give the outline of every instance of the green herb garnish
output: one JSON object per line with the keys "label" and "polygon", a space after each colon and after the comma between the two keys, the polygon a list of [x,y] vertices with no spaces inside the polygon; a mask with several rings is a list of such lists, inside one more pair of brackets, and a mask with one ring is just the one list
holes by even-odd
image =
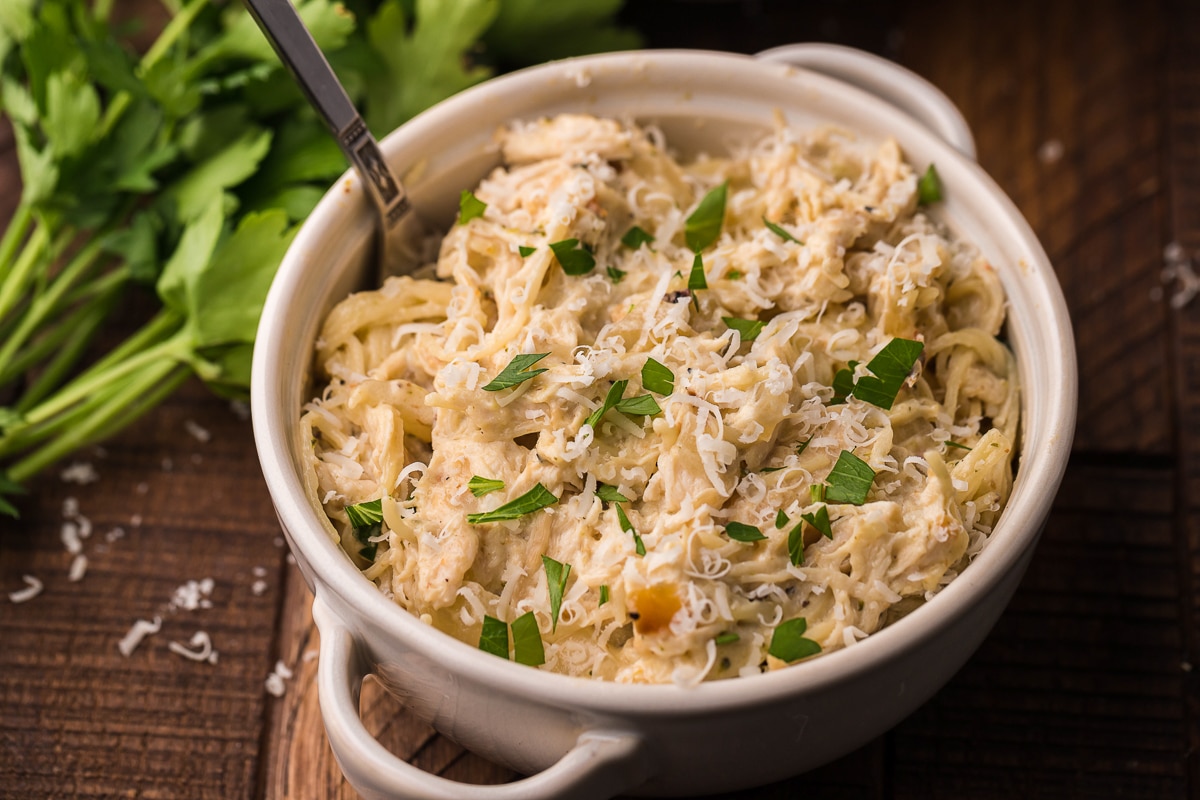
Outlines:
{"label": "green herb garnish", "polygon": [[614,382],[607,393],[601,406],[594,410],[586,419],[584,424],[595,429],[602,417],[611,409],[618,404],[628,383],[628,380],[619,380]]}
{"label": "green herb garnish", "polygon": [[515,356],[505,368],[491,381],[481,388],[485,391],[494,392],[513,387],[521,383],[547,371],[547,368],[530,369],[531,366],[546,357],[550,353],[537,353],[533,354],[522,354]]}
{"label": "green herb garnish", "polygon": [[769,230],[784,240],[799,244],[803,244],[782,227],[770,221],[765,216],[761,219]]}
{"label": "green herb garnish", "polygon": [[726,205],[727,181],[708,192],[685,222],[685,237],[687,245],[694,253],[698,254],[714,242],[720,235]]}
{"label": "green herb garnish", "polygon": [[537,250],[535,247],[520,245],[518,248],[519,255],[523,258],[527,257]]}
{"label": "green herb garnish", "polygon": [[495,479],[485,478],[474,474],[468,483],[468,488],[475,497],[481,497],[495,491],[502,490],[505,485],[504,481]]}
{"label": "green herb garnish", "polygon": [[788,535],[788,548],[790,563],[795,566],[800,566],[804,564],[804,557],[803,552],[804,548],[803,533],[804,520],[792,528]]}
{"label": "green herb garnish", "polygon": [[811,442],[814,437],[811,434],[806,440],[799,445],[796,452],[797,456],[803,454]]}
{"label": "green herb garnish", "polygon": [[828,488],[825,494],[826,501],[833,503],[846,503],[854,505],[863,505],[875,478],[875,473],[866,462],[849,451],[842,451],[833,469],[827,479]]}
{"label": "green herb garnish", "polygon": [[886,410],[890,410],[900,389],[909,376],[924,347],[922,342],[898,338],[894,338],[868,362],[867,369],[873,374],[861,377],[854,383],[853,396]]}
{"label": "green herb garnish", "polygon": [[472,219],[482,217],[488,205],[480,200],[469,190],[462,190],[460,196],[458,225],[464,225]]}
{"label": "green herb garnish", "polygon": [[601,585],[599,588],[599,597],[598,606],[601,606],[605,604],[609,601],[609,589],[608,585]]}
{"label": "green herb garnish", "polygon": [[701,255],[697,253],[694,258],[693,264],[689,275],[687,288],[692,291],[708,288]]}
{"label": "green herb garnish", "polygon": [[816,503],[825,502],[826,494],[826,488],[825,484],[810,484],[810,496],[811,502]]}
{"label": "green herb garnish", "polygon": [[775,526],[777,529],[781,529],[788,524],[789,519],[785,512],[781,509],[777,511],[775,519]]}
{"label": "green herb garnish", "polygon": [[383,520],[381,499],[374,500],[348,506],[344,509],[354,530],[369,528],[373,525],[376,529],[374,533],[378,533],[379,527]]}
{"label": "green herb garnish", "polygon": [[646,552],[643,541],[623,510],[622,505],[615,505],[620,526],[623,531],[632,534],[635,542],[635,550],[638,556],[644,556]]}
{"label": "green herb garnish", "polygon": [[927,169],[918,182],[918,200],[920,205],[926,205],[943,200],[942,184],[934,164],[930,163]]}
{"label": "green herb garnish", "polygon": [[829,539],[833,538],[831,523],[828,514],[828,506],[823,504],[813,513],[803,514],[801,516],[802,521],[809,523],[824,536]]}
{"label": "green herb garnish", "polygon": [[377,553],[378,543],[370,540],[380,534],[383,519],[381,498],[372,501],[346,506],[345,510],[351,524],[354,536],[362,546],[357,554],[368,561],[373,561]]}
{"label": "green herb garnish", "polygon": [[485,615],[482,625],[481,634],[479,642],[479,649],[508,660],[509,655],[509,644],[508,625],[499,619]]}
{"label": "green herb garnish", "polygon": [[586,246],[581,246],[577,238],[570,238],[549,245],[559,263],[566,274],[576,276],[586,274],[595,267],[595,258]]}
{"label": "green herb garnish", "polygon": [[619,412],[631,416],[652,416],[661,413],[662,409],[652,395],[646,394],[634,397],[621,399],[614,407]]}
{"label": "green herb garnish", "polygon": [[774,631],[768,653],[774,657],[789,663],[821,652],[821,648],[818,643],[803,636],[806,631],[806,620],[802,618],[797,618],[781,623]]}
{"label": "green herb garnish", "polygon": [[736,632],[730,631],[726,631],[717,635],[714,639],[715,644],[722,645],[739,641],[740,637]]}
{"label": "green herb garnish", "polygon": [[647,358],[641,371],[642,382],[645,389],[665,396],[673,393],[675,377],[671,369],[662,364],[653,358]]}
{"label": "green herb garnish", "polygon": [[558,498],[554,495],[539,482],[529,491],[517,498],[489,512],[476,513],[467,515],[467,522],[473,525],[501,521],[514,520],[527,515],[554,504],[558,502]]}
{"label": "green herb garnish", "polygon": [[959,449],[970,452],[973,448],[969,446],[959,443],[947,440],[944,444],[948,447]]}
{"label": "green herb garnish", "polygon": [[644,244],[648,245],[654,241],[654,237],[640,227],[635,225],[627,231],[621,239],[621,243],[630,249],[637,250]]}
{"label": "green herb garnish", "polygon": [[543,554],[542,559],[547,578],[552,620],[552,632],[556,630],[559,615],[565,587],[571,570],[571,565],[559,562]]}
{"label": "green herb garnish", "polygon": [[596,489],[596,495],[603,501],[611,503],[630,502],[630,499],[621,494],[616,487],[605,484],[599,484]]}
{"label": "green herb garnish", "polygon": [[606,271],[608,276],[614,283],[620,283],[623,278],[627,275],[627,272],[612,266],[607,266]]}
{"label": "green herb garnish", "polygon": [[835,374],[832,386],[834,395],[829,405],[843,404],[854,389],[854,372],[859,362],[853,360],[848,363],[848,367],[838,370]]}
{"label": "green herb garnish", "polygon": [[529,611],[515,619],[511,625],[515,662],[531,666],[538,666],[545,663],[545,656],[543,644],[534,612]]}
{"label": "green herb garnish", "polygon": [[749,320],[732,317],[722,317],[723,322],[731,329],[738,331],[742,342],[754,341],[765,326],[766,322],[761,320]]}
{"label": "green herb garnish", "polygon": [[725,527],[725,532],[731,539],[742,542],[751,542],[765,539],[765,536],[758,527],[735,521],[731,521]]}
{"label": "green herb garnish", "polygon": [[850,395],[889,411],[900,389],[908,378],[924,347],[923,342],[894,338],[869,361],[866,367],[871,374],[862,376],[855,380],[853,374],[858,362],[850,361],[847,369],[839,370],[835,375],[833,384],[834,398],[831,404],[843,402]]}

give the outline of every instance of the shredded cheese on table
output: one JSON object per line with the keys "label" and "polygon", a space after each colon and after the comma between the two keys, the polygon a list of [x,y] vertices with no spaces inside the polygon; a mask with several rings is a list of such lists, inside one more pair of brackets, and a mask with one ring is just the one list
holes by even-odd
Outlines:
{"label": "shredded cheese on table", "polygon": [[[998,339],[1006,306],[999,280],[984,258],[917,207],[917,176],[894,141],[861,142],[838,130],[778,131],[742,152],[680,164],[663,146],[661,133],[606,119],[568,115],[514,125],[499,134],[505,161],[473,191],[487,209],[447,232],[431,279],[399,277],[342,301],[326,318],[314,354],[320,394],[305,407],[300,424],[309,442],[309,491],[351,557],[394,602],[453,636],[477,645],[485,616],[509,623],[533,611],[544,647],[544,669],[617,681],[691,684],[786,666],[769,651],[776,628],[799,618],[822,653],[852,645],[932,596],[984,546],[1010,492],[1018,409],[1014,357]],[[851,396],[835,400],[835,376],[872,380],[867,364],[896,338],[922,343],[924,349],[889,410]],[[819,492],[846,451],[875,475],[864,503],[824,502]],[[728,189],[718,237],[695,253],[687,244],[700,200],[723,183]],[[471,524],[467,516],[497,510],[541,484],[558,501],[514,519]],[[519,354],[547,354],[533,366],[546,370],[498,392],[483,390]],[[626,381],[623,400],[651,395],[659,413],[626,413],[613,406],[589,426],[616,381]],[[585,274],[566,274],[550,245],[572,240],[597,266]],[[382,521],[367,539],[351,525],[345,507],[379,500]],[[650,357],[672,372],[671,393],[653,394],[642,385],[642,371]],[[556,614],[541,557],[571,566]],[[824,508],[832,539],[803,523],[800,559],[788,550],[790,532]],[[503,483],[503,489],[476,496],[467,487],[473,475]],[[635,225],[654,239],[635,248],[620,241]],[[603,500],[599,486],[615,488],[627,501]],[[696,268],[708,288],[688,288]]]}

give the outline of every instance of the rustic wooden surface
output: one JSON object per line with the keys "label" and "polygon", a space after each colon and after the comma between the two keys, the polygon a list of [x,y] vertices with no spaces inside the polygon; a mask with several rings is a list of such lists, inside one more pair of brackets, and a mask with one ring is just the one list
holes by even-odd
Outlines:
{"label": "rustic wooden surface", "polygon": [[[1081,371],[1079,427],[1071,464],[1038,552],[1012,604],[975,657],[933,700],[877,741],[813,773],[734,797],[911,798],[1187,798],[1200,796],[1200,626],[1200,298],[1178,309],[1169,302],[1181,286],[1163,280],[1164,248],[1175,242],[1190,259],[1200,258],[1200,8],[1184,2],[836,3],[639,1],[626,13],[655,46],[691,46],[750,51],[792,41],[827,40],[862,46],[906,64],[942,87],[964,112],[977,137],[981,163],[1029,218],[1055,264],[1073,316]],[[352,798],[323,737],[315,691],[317,633],[311,622],[307,589],[286,556],[255,458],[248,421],[197,385],[192,384],[103,450],[78,454],[98,469],[100,481],[82,486],[62,482],[57,468],[35,483],[20,522],[0,523],[0,797]],[[391,698],[370,685],[364,693],[364,718],[390,749],[427,769],[463,780],[498,783],[515,777],[418,724]],[[84,543],[90,569],[81,583],[67,582],[70,559],[59,539],[63,501],[73,496],[96,532]],[[18,191],[9,133],[0,130],[0,218],[8,214]],[[215,664],[189,662],[168,650],[168,641],[187,642],[197,630],[206,631],[220,656]],[[134,620],[162,616],[162,629],[127,659],[115,647]],[[177,586],[212,577],[211,607],[188,610],[170,602]],[[41,577],[46,591],[29,604],[9,604],[4,595],[21,587],[24,573]],[[294,671],[279,699],[263,689],[278,660]],[[207,443],[187,433],[188,420],[212,433]]]}

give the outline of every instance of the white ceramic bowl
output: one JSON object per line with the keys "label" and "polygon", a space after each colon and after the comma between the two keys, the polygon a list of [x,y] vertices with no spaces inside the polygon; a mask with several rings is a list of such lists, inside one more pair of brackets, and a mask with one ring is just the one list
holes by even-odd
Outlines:
{"label": "white ceramic bowl", "polygon": [[[676,148],[720,150],[732,137],[770,129],[776,109],[797,127],[832,121],[871,139],[895,135],[913,164],[935,163],[948,191],[939,212],[961,235],[976,243],[997,269],[1010,300],[1007,336],[1019,362],[1023,412],[1019,467],[1011,499],[986,550],[949,586],[919,610],[851,647],[779,671],[687,688],[604,683],[551,674],[496,658],[421,623],[380,594],[328,536],[303,488],[298,427],[299,408],[308,398],[312,346],[321,319],[336,301],[373,280],[366,260],[375,220],[357,178],[349,173],[331,190],[304,225],[278,272],[263,313],[254,359],[252,394],[254,429],[263,472],[285,533],[315,598],[313,612],[321,633],[319,698],[330,743],[348,779],[366,797],[474,798],[609,797],[617,793],[692,796],[781,780],[842,755],[887,730],[931,696],[967,660],[1000,615],[1024,572],[1066,465],[1076,413],[1076,367],[1067,310],[1047,257],[1019,212],[973,160],[973,143],[960,115],[934,87],[890,62],[843,48],[803,45],[751,57],[706,52],[648,51],[562,61],[496,79],[441,104],[393,132],[383,143],[384,154],[401,175],[419,175],[408,187],[421,214],[450,224],[460,189],[474,185],[499,160],[490,140],[495,129],[511,119],[578,111],[658,122]],[[416,715],[465,747],[533,777],[499,787],[468,786],[424,773],[391,755],[368,734],[357,715],[361,678],[373,672]]]}

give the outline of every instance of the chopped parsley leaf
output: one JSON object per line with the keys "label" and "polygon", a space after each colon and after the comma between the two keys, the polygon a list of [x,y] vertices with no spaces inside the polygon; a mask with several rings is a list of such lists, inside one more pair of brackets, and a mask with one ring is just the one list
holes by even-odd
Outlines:
{"label": "chopped parsley leaf", "polygon": [[969,446],[959,443],[947,440],[944,444],[948,447],[959,449],[970,452],[973,448]]}
{"label": "chopped parsley leaf", "polygon": [[459,212],[458,225],[464,225],[472,219],[478,217],[482,217],[488,205],[480,200],[469,190],[462,190],[460,194]]}
{"label": "chopped parsley leaf", "polygon": [[648,358],[643,366],[641,374],[643,386],[648,391],[657,393],[665,396],[673,393],[675,376],[670,369],[653,358]]}
{"label": "chopped parsley leaf", "polygon": [[685,221],[685,237],[688,248],[697,254],[717,240],[720,234],[724,216],[728,184],[724,181],[721,185],[709,191]]}
{"label": "chopped parsley leaf", "polygon": [[853,393],[855,397],[884,409],[890,410],[900,389],[909,376],[924,347],[922,342],[898,338],[894,338],[868,362],[867,368],[873,375],[860,377],[855,383]]}
{"label": "chopped parsley leaf", "polygon": [[875,477],[875,473],[866,462],[851,452],[843,450],[840,454],[837,462],[827,479],[828,488],[825,494],[826,502],[859,505],[864,504]]}
{"label": "chopped parsley leaf", "polygon": [[605,484],[598,484],[594,493],[603,501],[613,503],[626,502],[630,502],[630,499],[621,494],[617,488],[613,486]]}
{"label": "chopped parsley leaf", "polygon": [[849,361],[848,368],[837,371],[833,383],[834,397],[830,405],[842,403],[851,395],[861,400],[886,410],[890,410],[900,389],[908,378],[925,346],[921,342],[899,338],[894,338],[871,359],[866,366],[871,374],[862,376],[855,380],[853,374],[859,362]]}
{"label": "chopped parsley leaf", "polygon": [[688,279],[688,284],[687,288],[692,291],[708,288],[702,258],[698,252],[694,258],[693,264]]}
{"label": "chopped parsley leaf", "polygon": [[558,498],[554,495],[539,482],[529,491],[517,498],[489,512],[476,513],[467,515],[468,523],[474,525],[499,521],[514,520],[527,515],[554,504],[558,502]]}
{"label": "chopped parsley leaf", "polygon": [[479,649],[508,660],[509,655],[509,646],[508,625],[499,619],[485,615],[482,625],[481,634],[479,642]]}
{"label": "chopped parsley leaf", "polygon": [[616,410],[630,416],[653,416],[663,411],[651,394],[646,394],[622,399],[614,405]]}
{"label": "chopped parsley leaf", "polygon": [[725,532],[731,539],[742,542],[751,542],[765,539],[765,536],[758,527],[734,521],[730,521],[725,527]]}
{"label": "chopped parsley leaf", "polygon": [[654,237],[643,229],[635,225],[628,230],[621,239],[621,242],[624,246],[634,250],[638,249],[644,244],[648,245],[654,241]]}
{"label": "chopped parsley leaf", "polygon": [[806,620],[802,618],[797,618],[781,623],[774,631],[768,653],[772,656],[789,663],[821,652],[821,648],[818,643],[803,636],[806,631]]}
{"label": "chopped parsley leaf", "polygon": [[638,533],[628,518],[621,505],[617,504],[615,507],[617,511],[618,520],[622,531],[632,534],[635,542],[635,550],[638,556],[644,556],[646,552],[643,541]]}
{"label": "chopped parsley leaf", "polygon": [[505,368],[491,381],[481,388],[485,391],[493,392],[513,387],[548,370],[546,368],[530,369],[533,365],[548,355],[550,353],[536,353],[534,354],[522,354],[515,356]]}
{"label": "chopped parsley leaf", "polygon": [[559,562],[543,554],[542,559],[547,578],[549,598],[551,607],[552,625],[552,632],[556,629],[564,591],[571,569],[571,565]]}
{"label": "chopped parsley leaf", "polygon": [[345,510],[351,524],[353,533],[358,542],[362,545],[358,554],[367,561],[373,561],[377,553],[378,543],[372,542],[371,538],[379,535],[381,531],[381,526],[383,519],[381,498],[372,501],[346,506]]}
{"label": "chopped parsley leaf", "polygon": [[775,526],[777,529],[781,529],[788,523],[789,519],[785,512],[781,509],[777,511],[775,519]]}
{"label": "chopped parsley leaf", "polygon": [[803,551],[804,547],[803,536],[803,530],[804,522],[803,520],[791,529],[788,535],[788,548],[790,563],[795,566],[800,566],[804,564],[804,558]]}
{"label": "chopped parsley leaf", "polygon": [[615,283],[620,283],[622,279],[626,276],[627,272],[612,266],[607,266],[606,271],[609,278]]}
{"label": "chopped parsley leaf", "polygon": [[930,163],[927,169],[918,182],[918,200],[920,205],[926,205],[943,200],[942,184],[934,164]]}
{"label": "chopped parsley leaf", "polygon": [[812,503],[825,502],[826,496],[826,488],[825,484],[810,484],[810,498]]}
{"label": "chopped parsley leaf", "polygon": [[571,238],[557,242],[550,243],[550,247],[566,274],[576,276],[586,274],[595,267],[595,259],[586,245],[581,246],[577,238]]}
{"label": "chopped parsley leaf", "polygon": [[827,505],[820,505],[816,512],[808,514],[801,514],[802,521],[809,523],[824,536],[829,539],[833,538],[831,523],[828,514],[828,509]]}
{"label": "chopped parsley leaf", "polygon": [[598,606],[601,606],[605,604],[609,601],[609,589],[608,585],[601,585],[599,588],[599,597]]}
{"label": "chopped parsley leaf", "polygon": [[515,619],[511,624],[515,662],[531,666],[538,666],[545,663],[545,656],[543,644],[537,622],[533,611],[529,611]]}
{"label": "chopped parsley leaf", "polygon": [[765,321],[759,320],[749,320],[732,317],[722,317],[723,322],[731,329],[738,331],[742,342],[754,341],[765,326]]}
{"label": "chopped parsley leaf", "polygon": [[354,530],[376,526],[378,534],[378,527],[383,519],[381,498],[362,503],[346,506],[345,511]]}
{"label": "chopped parsley leaf", "polygon": [[613,383],[608,392],[601,406],[594,410],[586,419],[584,424],[589,426],[595,429],[601,418],[619,402],[628,383],[628,380],[618,380]]}
{"label": "chopped parsley leaf", "polygon": [[468,483],[468,488],[475,497],[481,497],[495,491],[502,490],[505,486],[504,481],[495,479],[485,478],[474,474]]}
{"label": "chopped parsley leaf", "polygon": [[722,645],[736,642],[740,640],[740,636],[735,631],[726,631],[717,635],[713,641],[718,645]]}
{"label": "chopped parsley leaf", "polygon": [[799,445],[796,452],[797,456],[803,454],[811,442],[814,437],[811,434],[806,440]]}
{"label": "chopped parsley leaf", "polygon": [[765,216],[761,219],[769,230],[784,240],[799,244],[804,244],[793,236],[786,230],[779,225],[771,222]]}
{"label": "chopped parsley leaf", "polygon": [[518,246],[518,251],[521,257],[523,258],[527,257],[533,253],[537,249],[534,247],[520,245],[522,246]]}

